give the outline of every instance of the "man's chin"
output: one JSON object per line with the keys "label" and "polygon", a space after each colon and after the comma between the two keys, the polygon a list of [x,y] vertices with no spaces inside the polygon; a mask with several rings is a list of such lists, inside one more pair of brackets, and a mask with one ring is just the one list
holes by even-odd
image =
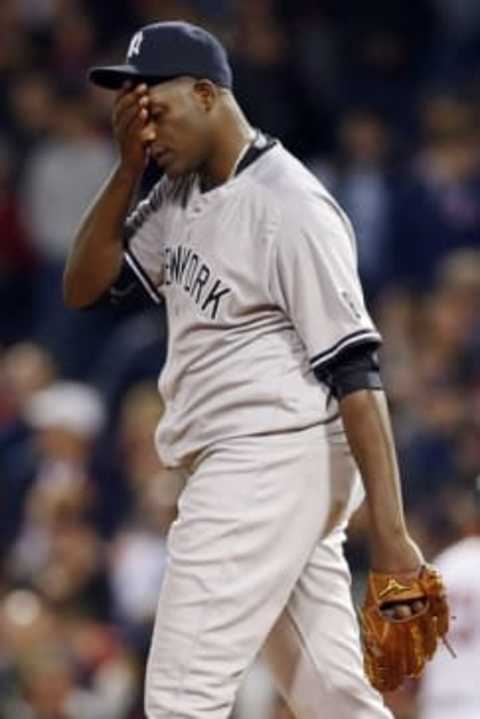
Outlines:
{"label": "man's chin", "polygon": [[178,170],[178,168],[172,167],[166,167],[162,169],[164,169],[164,173],[167,177],[170,180],[174,180],[181,176],[183,173]]}
{"label": "man's chin", "polygon": [[159,167],[163,170],[164,174],[168,177],[168,179],[172,180],[176,179],[184,174],[185,174],[185,170],[184,170],[179,163],[171,162],[163,165],[159,163]]}
{"label": "man's chin", "polygon": [[178,178],[198,171],[198,168],[184,160],[182,160],[177,154],[169,153],[169,155],[156,160],[158,167],[169,180],[174,180]]}

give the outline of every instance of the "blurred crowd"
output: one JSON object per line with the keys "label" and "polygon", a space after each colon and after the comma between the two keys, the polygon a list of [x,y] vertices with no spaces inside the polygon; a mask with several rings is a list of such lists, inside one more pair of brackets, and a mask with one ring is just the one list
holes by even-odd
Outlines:
{"label": "blurred crowd", "polygon": [[[165,354],[166,334],[163,313],[146,302],[130,309],[104,308],[75,313],[62,307],[61,274],[73,233],[86,207],[116,161],[110,130],[111,94],[88,86],[85,72],[91,64],[122,60],[131,33],[146,22],[182,18],[204,25],[219,35],[228,48],[235,74],[235,93],[252,123],[282,140],[328,186],[351,216],[357,233],[360,271],[369,305],[385,341],[381,363],[392,409],[410,524],[430,559],[474,527],[472,490],[480,471],[480,8],[479,0],[418,0],[408,12],[401,0],[147,0],[117,0],[114,5],[90,0],[4,0],[0,1],[0,371],[0,719],[142,719],[142,675],[151,627],[165,563],[165,540],[183,478],[161,467],[153,449],[152,435],[163,408],[154,383]],[[258,665],[236,707],[236,719],[285,719],[289,716]],[[351,527],[348,549],[356,586],[368,566],[365,516],[360,512]],[[416,719],[415,698],[410,691],[392,699],[399,719]],[[155,167],[148,167],[141,191],[146,192],[157,179]]]}

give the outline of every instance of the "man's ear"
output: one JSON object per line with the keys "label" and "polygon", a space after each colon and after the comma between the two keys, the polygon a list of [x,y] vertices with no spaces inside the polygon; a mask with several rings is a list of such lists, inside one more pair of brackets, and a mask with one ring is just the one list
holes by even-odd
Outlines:
{"label": "man's ear", "polygon": [[195,81],[193,89],[197,100],[205,112],[210,112],[214,105],[218,97],[218,88],[209,80],[202,80],[204,79]]}

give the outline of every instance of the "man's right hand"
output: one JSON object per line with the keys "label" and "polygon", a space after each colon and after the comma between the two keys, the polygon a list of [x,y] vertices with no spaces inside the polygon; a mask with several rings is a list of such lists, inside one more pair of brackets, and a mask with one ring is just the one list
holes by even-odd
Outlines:
{"label": "man's right hand", "polygon": [[140,176],[143,172],[148,159],[148,146],[156,137],[154,124],[149,121],[148,108],[149,104],[148,87],[144,84],[138,85],[133,89],[130,83],[126,83],[115,99],[112,117],[112,122],[114,133],[120,152],[120,163],[122,168],[132,174],[135,178]]}

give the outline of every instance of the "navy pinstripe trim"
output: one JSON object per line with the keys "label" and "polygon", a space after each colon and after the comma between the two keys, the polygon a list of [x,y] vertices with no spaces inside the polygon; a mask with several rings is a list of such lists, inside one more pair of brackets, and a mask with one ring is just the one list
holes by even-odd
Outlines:
{"label": "navy pinstripe trim", "polygon": [[320,425],[328,425],[336,421],[340,418],[340,414],[339,412],[335,412],[334,414],[330,416],[319,422]]}
{"label": "navy pinstripe trim", "polygon": [[279,143],[278,141],[268,135],[256,130],[256,135],[253,142],[240,162],[235,172],[235,177],[239,174],[253,163],[266,152]]}
{"label": "navy pinstripe trim", "polygon": [[129,248],[124,254],[126,262],[133,271],[146,291],[154,302],[157,304],[161,304],[163,300],[157,289],[138,261]]}
{"label": "navy pinstripe trim", "polygon": [[322,365],[330,362],[341,352],[348,347],[356,346],[364,343],[375,342],[381,345],[381,337],[374,329],[364,329],[358,330],[344,337],[331,347],[310,359],[310,364],[313,369],[316,369]]}

